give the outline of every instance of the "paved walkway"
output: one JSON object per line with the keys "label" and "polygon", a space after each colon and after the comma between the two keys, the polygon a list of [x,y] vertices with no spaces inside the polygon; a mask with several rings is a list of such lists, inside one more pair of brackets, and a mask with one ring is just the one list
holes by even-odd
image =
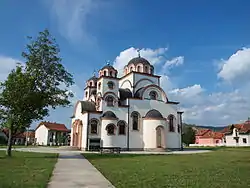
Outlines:
{"label": "paved walkway", "polygon": [[57,164],[56,164],[50,183],[48,184],[48,188],[105,188],[114,187],[99,171],[80,154],[71,152],[72,153],[60,153]]}

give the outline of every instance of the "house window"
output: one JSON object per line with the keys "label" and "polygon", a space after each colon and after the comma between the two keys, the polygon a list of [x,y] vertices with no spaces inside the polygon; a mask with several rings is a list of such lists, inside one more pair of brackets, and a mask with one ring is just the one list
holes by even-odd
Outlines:
{"label": "house window", "polygon": [[134,71],[133,70],[133,67],[130,67],[130,72]]}
{"label": "house window", "polygon": [[114,135],[115,133],[115,125],[113,124],[108,124],[106,128],[108,136],[109,135]]}
{"label": "house window", "polygon": [[126,125],[124,121],[119,121],[118,124],[119,135],[125,135],[125,129]]}
{"label": "house window", "polygon": [[106,98],[107,106],[114,106],[114,98],[111,96],[107,96]]}
{"label": "house window", "polygon": [[148,73],[148,68],[149,67],[145,66],[145,73]]}
{"label": "house window", "polygon": [[114,89],[114,83],[111,81],[110,80],[107,84],[109,89]]}
{"label": "house window", "polygon": [[104,71],[104,75],[105,77],[107,73],[105,72],[107,71]]}
{"label": "house window", "polygon": [[139,130],[139,117],[140,117],[138,112],[134,112],[131,114],[132,120],[132,130]]}
{"label": "house window", "polygon": [[151,91],[149,94],[151,100],[156,100],[157,96],[157,93],[155,91]]}
{"label": "house window", "polygon": [[169,115],[168,119],[169,121],[169,130],[170,132],[174,132],[174,116],[173,115]]}
{"label": "house window", "polygon": [[98,129],[98,121],[96,120],[91,120],[90,127],[90,133],[93,134],[97,134],[98,132],[97,133]]}
{"label": "house window", "polygon": [[102,89],[101,88],[101,82],[99,82],[98,85],[98,90]]}
{"label": "house window", "polygon": [[247,139],[245,138],[243,138],[243,143],[247,143]]}
{"label": "house window", "polygon": [[113,75],[111,70],[110,73],[111,78]]}

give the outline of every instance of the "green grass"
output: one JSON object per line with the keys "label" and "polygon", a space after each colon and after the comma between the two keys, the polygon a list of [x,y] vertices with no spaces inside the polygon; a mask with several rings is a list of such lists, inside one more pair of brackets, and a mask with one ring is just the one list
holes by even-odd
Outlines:
{"label": "green grass", "polygon": [[123,154],[119,155],[113,154],[84,154],[85,157],[98,169],[102,172],[104,176],[112,182],[112,184],[118,188],[142,188],[152,188],[150,187],[159,188],[167,187],[176,188],[185,187],[196,188],[244,188],[249,187],[250,183],[249,173],[250,174],[250,148],[222,148],[209,153],[177,155],[133,155]]}
{"label": "green grass", "polygon": [[13,152],[13,157],[9,158],[5,156],[5,151],[0,151],[0,187],[3,188],[44,188],[46,187],[52,173],[54,166],[57,161],[57,154],[44,154],[40,153],[22,152]]}

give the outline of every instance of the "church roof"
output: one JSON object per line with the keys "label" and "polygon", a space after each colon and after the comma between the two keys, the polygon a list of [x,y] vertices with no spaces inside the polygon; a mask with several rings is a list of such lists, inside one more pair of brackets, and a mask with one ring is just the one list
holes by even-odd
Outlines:
{"label": "church roof", "polygon": [[80,101],[81,103],[82,112],[95,112],[96,110],[95,104],[93,102],[85,101]]}
{"label": "church roof", "polygon": [[102,116],[102,117],[109,118],[117,118],[115,114],[111,111],[109,111],[105,112]]}
{"label": "church roof", "polygon": [[132,96],[132,92],[128,89],[124,89],[120,88],[119,90],[120,98],[121,100],[125,100],[125,99],[133,97]]}
{"label": "church roof", "polygon": [[146,65],[150,65],[149,61],[144,58],[140,57],[138,57],[131,59],[128,63],[128,65],[132,64],[136,65],[142,63],[140,64]]}
{"label": "church roof", "polygon": [[163,118],[162,114],[158,111],[154,109],[152,110],[151,110],[148,112],[147,113],[145,117],[148,118]]}
{"label": "church roof", "polygon": [[98,79],[95,75],[93,76],[92,77],[88,79],[88,81],[92,80],[97,81],[97,80]]}

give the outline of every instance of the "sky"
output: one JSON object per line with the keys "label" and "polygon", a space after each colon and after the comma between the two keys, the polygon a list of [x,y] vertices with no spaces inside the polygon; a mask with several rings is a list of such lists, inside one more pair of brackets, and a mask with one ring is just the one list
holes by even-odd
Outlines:
{"label": "sky", "polygon": [[[68,71],[74,75],[75,84],[69,88],[76,96],[72,99],[72,106],[67,108],[58,108],[50,112],[50,116],[44,119],[54,122],[63,123],[69,128],[75,102],[82,99],[86,79],[92,76],[94,70],[98,70],[109,61],[119,70],[132,58],[137,56],[136,50],[141,48],[141,56],[147,59],[154,65],[156,74],[161,76],[161,85],[171,101],[180,101],[180,110],[184,111],[184,122],[201,125],[223,126],[244,121],[250,116],[250,13],[250,1],[242,0],[192,0],[186,1],[180,0],[172,1],[168,0],[164,1],[160,0],[151,1],[135,0],[35,0],[20,1],[16,0],[0,0],[0,21],[1,25],[0,42],[0,81],[4,81],[11,69],[15,67],[16,62],[23,62],[21,52],[25,50],[25,46],[28,42],[26,36],[37,36],[38,32],[47,28],[56,39],[61,51],[62,62]],[[35,121],[31,127],[37,126]]]}

